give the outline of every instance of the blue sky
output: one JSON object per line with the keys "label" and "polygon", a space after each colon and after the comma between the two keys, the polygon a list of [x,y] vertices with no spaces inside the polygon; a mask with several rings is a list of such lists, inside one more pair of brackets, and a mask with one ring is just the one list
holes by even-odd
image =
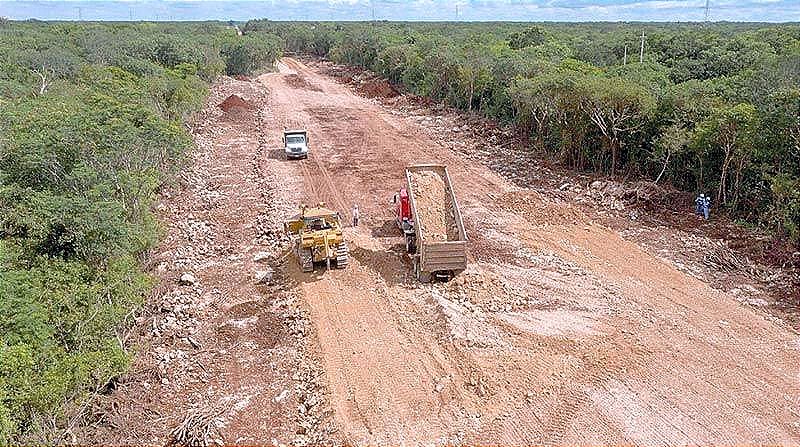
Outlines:
{"label": "blue sky", "polygon": [[[65,19],[70,20],[177,20],[245,20],[253,18],[267,18],[275,20],[369,20],[373,18],[391,20],[479,20],[528,21],[703,21],[705,16],[705,0],[407,0],[268,0],[264,1],[246,0],[227,1],[207,0],[142,1],[130,0],[35,0],[0,0],[0,16],[16,19],[35,18],[45,20]],[[710,19],[732,21],[800,22],[800,0],[710,0]]]}

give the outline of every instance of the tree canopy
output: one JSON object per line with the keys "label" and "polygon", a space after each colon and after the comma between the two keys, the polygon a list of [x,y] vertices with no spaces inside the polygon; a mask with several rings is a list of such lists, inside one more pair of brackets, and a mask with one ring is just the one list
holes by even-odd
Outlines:
{"label": "tree canopy", "polygon": [[[672,184],[688,191],[712,193],[720,206],[735,217],[746,219],[800,242],[796,200],[800,186],[798,86],[800,82],[800,25],[729,23],[536,23],[292,23],[257,20],[246,23],[245,30],[278,34],[291,51],[321,55],[341,63],[359,65],[383,75],[412,92],[515,125],[529,139],[531,149],[570,167],[613,175],[636,175]],[[639,61],[643,33],[644,50]]]}
{"label": "tree canopy", "polygon": [[158,225],[151,211],[158,187],[171,181],[193,145],[183,122],[202,106],[208,93],[208,83],[223,73],[246,74],[270,65],[280,51],[279,38],[269,35],[238,37],[233,29],[219,24],[131,24],[3,22],[0,28],[0,298],[0,444],[61,442],[57,428],[65,423],[67,405],[102,387],[127,368],[131,355],[118,339],[154,282],[141,268],[142,255],[158,240]]}

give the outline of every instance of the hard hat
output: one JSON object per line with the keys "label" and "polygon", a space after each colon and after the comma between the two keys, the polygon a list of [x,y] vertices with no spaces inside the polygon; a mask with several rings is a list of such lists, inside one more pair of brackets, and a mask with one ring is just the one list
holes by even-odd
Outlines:
{"label": "hard hat", "polygon": [[702,198],[706,197],[704,195],[704,194],[701,193],[700,196]]}

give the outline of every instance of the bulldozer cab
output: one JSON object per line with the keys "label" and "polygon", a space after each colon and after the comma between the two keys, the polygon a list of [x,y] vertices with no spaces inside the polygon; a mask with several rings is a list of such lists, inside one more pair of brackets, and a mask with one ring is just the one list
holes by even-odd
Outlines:
{"label": "bulldozer cab", "polygon": [[304,219],[306,226],[310,228],[311,230],[316,231],[324,230],[332,228],[330,224],[324,219],[320,218],[314,218],[312,219]]}
{"label": "bulldozer cab", "polygon": [[284,225],[286,233],[296,235],[303,231],[320,231],[329,230],[340,226],[340,218],[339,213],[324,207],[323,203],[315,207],[301,206],[301,213],[295,216]]}

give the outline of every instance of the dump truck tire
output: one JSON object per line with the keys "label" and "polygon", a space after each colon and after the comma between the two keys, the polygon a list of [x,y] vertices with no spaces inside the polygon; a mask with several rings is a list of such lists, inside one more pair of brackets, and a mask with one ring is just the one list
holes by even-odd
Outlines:
{"label": "dump truck tire", "polygon": [[416,252],[416,245],[415,238],[413,234],[407,234],[405,238],[406,244],[406,249],[407,253],[411,254],[415,254]]}

